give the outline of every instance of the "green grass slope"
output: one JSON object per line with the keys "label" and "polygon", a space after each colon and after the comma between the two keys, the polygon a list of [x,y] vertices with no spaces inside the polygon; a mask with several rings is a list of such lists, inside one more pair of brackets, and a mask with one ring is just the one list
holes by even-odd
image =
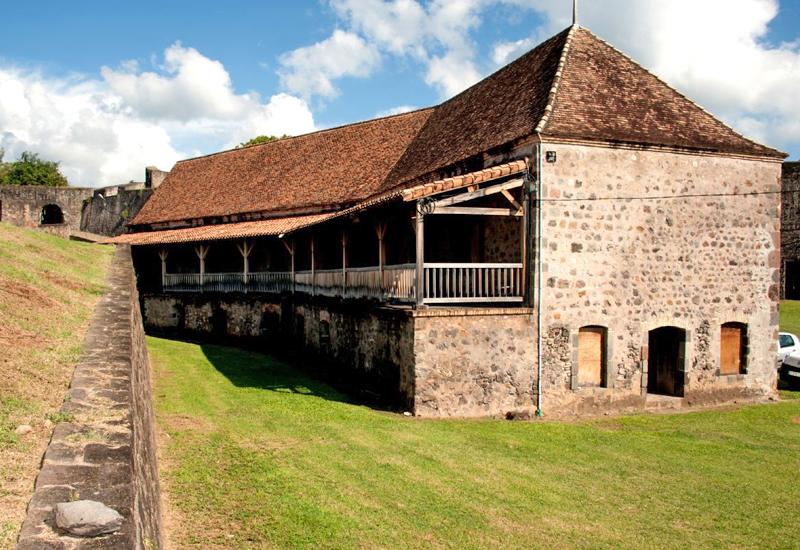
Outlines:
{"label": "green grass slope", "polygon": [[[62,403],[75,364],[80,355],[85,329],[96,302],[103,293],[105,279],[112,252],[111,247],[76,242],[39,232],[21,229],[0,222],[0,511],[0,548],[12,548],[31,493],[41,456],[52,431],[51,419]],[[30,425],[34,430],[23,435],[15,433],[19,425]]]}
{"label": "green grass slope", "polygon": [[155,377],[157,419],[161,432],[161,471],[171,542],[174,548],[595,548],[796,547],[800,530],[800,488],[794,476],[800,469],[800,400],[721,411],[668,415],[643,415],[575,423],[414,419],[354,405],[330,387],[264,355],[218,346],[205,346],[152,338],[148,340]]}

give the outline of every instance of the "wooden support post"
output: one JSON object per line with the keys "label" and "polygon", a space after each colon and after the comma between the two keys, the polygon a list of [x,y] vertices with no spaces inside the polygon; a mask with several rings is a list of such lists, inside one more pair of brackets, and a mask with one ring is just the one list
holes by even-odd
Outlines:
{"label": "wooden support post", "polygon": [[253,246],[245,239],[241,245],[236,245],[241,254],[243,258],[243,277],[244,291],[247,292],[248,279],[249,271],[249,255],[251,254]]}
{"label": "wooden support post", "polygon": [[209,245],[199,245],[195,247],[195,251],[199,259],[200,275],[200,281],[201,293],[203,288],[204,283],[205,269],[205,259],[208,253],[209,249]]}
{"label": "wooden support post", "polygon": [[347,249],[348,239],[346,231],[342,230],[341,236],[342,256],[342,295],[343,299],[346,295],[347,281]]}
{"label": "wooden support post", "polygon": [[520,285],[522,285],[521,289],[524,297],[524,304],[530,306],[531,302],[530,298],[531,290],[528,277],[531,265],[531,260],[529,252],[528,240],[531,229],[530,218],[530,193],[529,186],[525,185],[522,189],[522,209],[523,215],[521,219],[521,233],[520,237],[521,247],[521,256],[522,268]]}
{"label": "wooden support post", "polygon": [[296,280],[295,273],[295,242],[293,239],[289,242],[283,240],[281,241],[286,249],[290,256],[291,285],[291,290],[294,295],[295,289],[295,284]]}
{"label": "wooden support post", "polygon": [[423,206],[419,202],[417,205],[416,230],[416,303],[418,308],[423,307],[425,298],[424,279],[424,215],[421,211]]}
{"label": "wooden support post", "polygon": [[382,274],[384,270],[385,260],[385,247],[384,240],[387,228],[387,222],[381,222],[375,225],[376,234],[378,239],[378,264],[380,273]]}
{"label": "wooden support post", "polygon": [[312,290],[312,297],[316,292],[316,283],[315,260],[315,237],[312,235],[310,239],[310,258],[311,268]]}
{"label": "wooden support post", "polygon": [[158,253],[161,261],[161,269],[162,291],[166,285],[166,277],[167,269],[166,262],[168,255],[168,250],[161,248]]}

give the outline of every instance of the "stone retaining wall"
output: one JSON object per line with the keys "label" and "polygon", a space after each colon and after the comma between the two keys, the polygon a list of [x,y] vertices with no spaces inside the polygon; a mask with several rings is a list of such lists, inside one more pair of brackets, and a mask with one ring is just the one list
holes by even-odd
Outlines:
{"label": "stone retaining wall", "polygon": [[[61,411],[64,421],[57,424],[43,460],[17,546],[18,550],[47,548],[60,549],[107,548],[126,549],[153,549],[162,547],[159,490],[148,357],[129,249],[120,247],[116,252],[108,279],[109,289],[97,307],[86,337],[83,357],[75,370],[70,388]],[[122,528],[112,534],[95,538],[82,538],[67,535],[55,526],[53,509],[56,504],[77,500],[99,501],[123,515]]]}

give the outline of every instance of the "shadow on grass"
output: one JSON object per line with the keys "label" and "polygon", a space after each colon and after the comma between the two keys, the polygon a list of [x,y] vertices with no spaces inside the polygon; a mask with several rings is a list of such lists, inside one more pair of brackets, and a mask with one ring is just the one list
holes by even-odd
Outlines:
{"label": "shadow on grass", "polygon": [[338,369],[309,368],[307,364],[299,365],[293,362],[287,362],[257,351],[215,344],[200,344],[201,350],[211,364],[236,387],[261,389],[275,392],[314,396],[331,401],[366,406],[376,410],[397,412],[398,406],[384,396],[360,385],[357,379],[344,377]]}

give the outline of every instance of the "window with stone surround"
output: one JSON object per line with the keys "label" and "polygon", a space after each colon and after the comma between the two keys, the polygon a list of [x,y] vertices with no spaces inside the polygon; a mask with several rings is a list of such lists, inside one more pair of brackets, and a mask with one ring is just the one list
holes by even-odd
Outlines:
{"label": "window with stone surround", "polygon": [[578,337],[577,380],[578,387],[605,387],[606,383],[607,344],[608,336],[606,327],[598,326],[586,326],[579,329]]}
{"label": "window with stone surround", "polygon": [[720,363],[719,374],[724,376],[742,374],[746,373],[747,344],[747,327],[744,323],[730,322],[721,325],[720,336]]}

